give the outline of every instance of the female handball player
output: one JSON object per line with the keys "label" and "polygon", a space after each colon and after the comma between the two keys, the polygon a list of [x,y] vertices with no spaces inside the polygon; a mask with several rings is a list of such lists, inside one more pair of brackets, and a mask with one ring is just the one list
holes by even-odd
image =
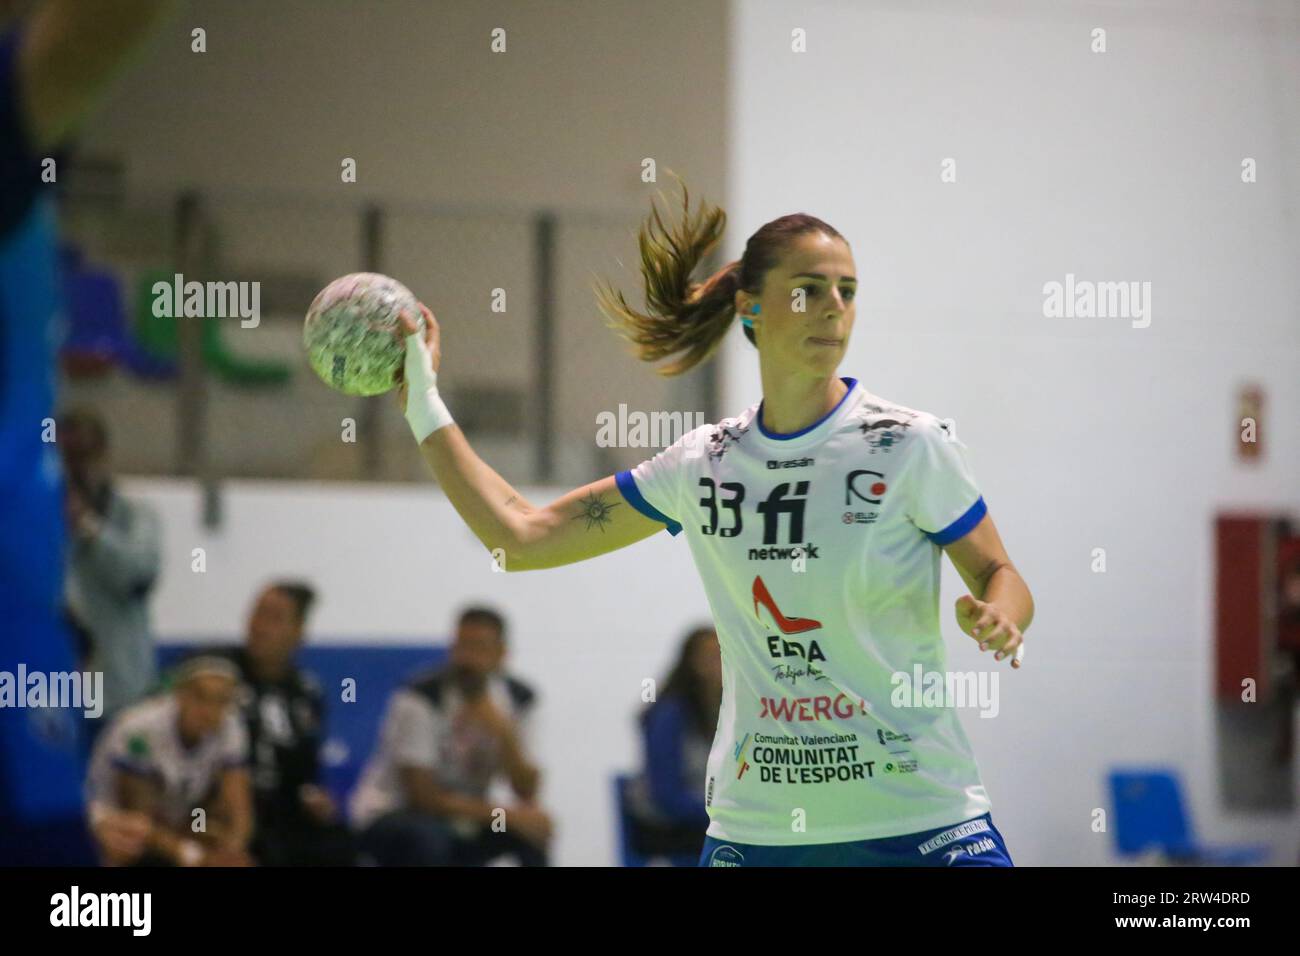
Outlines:
{"label": "female handball player", "polygon": [[733,417],[695,429],[640,465],[579,488],[543,507],[532,505],[476,455],[439,396],[440,329],[423,303],[424,330],[402,313],[406,352],[399,400],[425,459],[459,515],[508,572],[549,568],[596,557],[661,532],[684,533],[709,601],[723,655],[723,694],[703,792],[710,820],[700,865],[1012,866],[967,738],[952,704],[939,620],[940,554],[946,552],[971,592],[956,601],[957,624],[998,660],[1019,667],[1034,601],[1005,549],[950,422],[872,394],[855,378],[836,375],[855,323],[856,268],[848,242],[830,225],[805,213],[785,216],[765,224],[747,240],[743,256],[699,284],[690,275],[722,237],[726,213],[705,203],[694,217],[683,185],[683,220],[666,228],[656,206],[639,232],[647,312],[637,312],[612,288],[596,290],[602,311],[647,363],[676,356],[660,373],[680,374],[712,356],[737,314],[757,352],[763,399]]}

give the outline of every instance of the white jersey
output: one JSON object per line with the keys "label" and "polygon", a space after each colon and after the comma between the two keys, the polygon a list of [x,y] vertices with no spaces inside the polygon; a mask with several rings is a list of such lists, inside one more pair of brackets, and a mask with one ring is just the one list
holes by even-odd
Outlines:
{"label": "white jersey", "polygon": [[147,699],[122,711],[95,744],[87,780],[87,801],[119,808],[116,774],[120,771],[154,779],[159,789],[159,818],[170,827],[189,827],[193,809],[200,806],[215,793],[224,771],[248,766],[248,741],[245,726],[233,708],[223,719],[219,728],[190,747],[180,737],[178,704],[172,692]]}
{"label": "white jersey", "polygon": [[704,789],[712,837],[764,846],[858,841],[908,834],[964,821],[991,810],[971,748],[953,708],[920,705],[919,693],[898,706],[899,675],[942,674],[946,669],[939,617],[941,547],[975,528],[986,508],[953,430],[934,416],[888,402],[845,377],[849,390],[835,409],[801,432],[777,436],[761,426],[759,402],[739,416],[701,427],[615,480],[628,503],[677,534],[683,527],[707,595],[723,653],[723,696]]}

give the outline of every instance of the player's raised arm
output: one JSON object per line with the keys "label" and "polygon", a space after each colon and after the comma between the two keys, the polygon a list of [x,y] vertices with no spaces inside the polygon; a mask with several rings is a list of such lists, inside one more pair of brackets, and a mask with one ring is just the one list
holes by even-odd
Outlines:
{"label": "player's raised arm", "polygon": [[585,560],[637,542],[665,528],[664,524],[646,517],[625,501],[612,475],[570,492],[543,508],[532,505],[474,452],[460,428],[452,421],[436,390],[437,370],[440,364],[440,332],[434,315],[421,304],[425,325],[422,335],[411,317],[404,312],[400,318],[407,344],[403,386],[399,394],[405,414],[419,443],[422,455],[460,516],[507,572],[553,567]]}

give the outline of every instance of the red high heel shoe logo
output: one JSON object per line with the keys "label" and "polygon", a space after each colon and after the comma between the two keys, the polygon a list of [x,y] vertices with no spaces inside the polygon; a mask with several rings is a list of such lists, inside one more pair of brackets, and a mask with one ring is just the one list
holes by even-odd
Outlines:
{"label": "red high heel shoe logo", "polygon": [[756,576],[753,583],[752,594],[754,601],[754,612],[757,618],[760,604],[768,610],[782,634],[796,634],[822,628],[821,622],[812,619],[796,617],[790,618],[785,617],[779,609],[760,576]]}

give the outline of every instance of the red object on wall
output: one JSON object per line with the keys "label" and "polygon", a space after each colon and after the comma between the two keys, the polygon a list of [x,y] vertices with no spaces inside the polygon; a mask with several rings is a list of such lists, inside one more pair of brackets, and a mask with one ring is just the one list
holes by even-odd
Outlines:
{"label": "red object on wall", "polygon": [[[1256,680],[1257,700],[1264,701],[1269,692],[1264,639],[1265,577],[1265,559],[1271,519],[1260,516],[1220,516],[1216,519],[1215,548],[1215,642],[1216,664],[1215,694],[1218,699],[1241,701],[1243,678]],[[1271,566],[1267,578],[1273,578]]]}
{"label": "red object on wall", "polygon": [[1278,586],[1278,647],[1300,653],[1300,537],[1290,536],[1282,539],[1278,544],[1277,576]]}

